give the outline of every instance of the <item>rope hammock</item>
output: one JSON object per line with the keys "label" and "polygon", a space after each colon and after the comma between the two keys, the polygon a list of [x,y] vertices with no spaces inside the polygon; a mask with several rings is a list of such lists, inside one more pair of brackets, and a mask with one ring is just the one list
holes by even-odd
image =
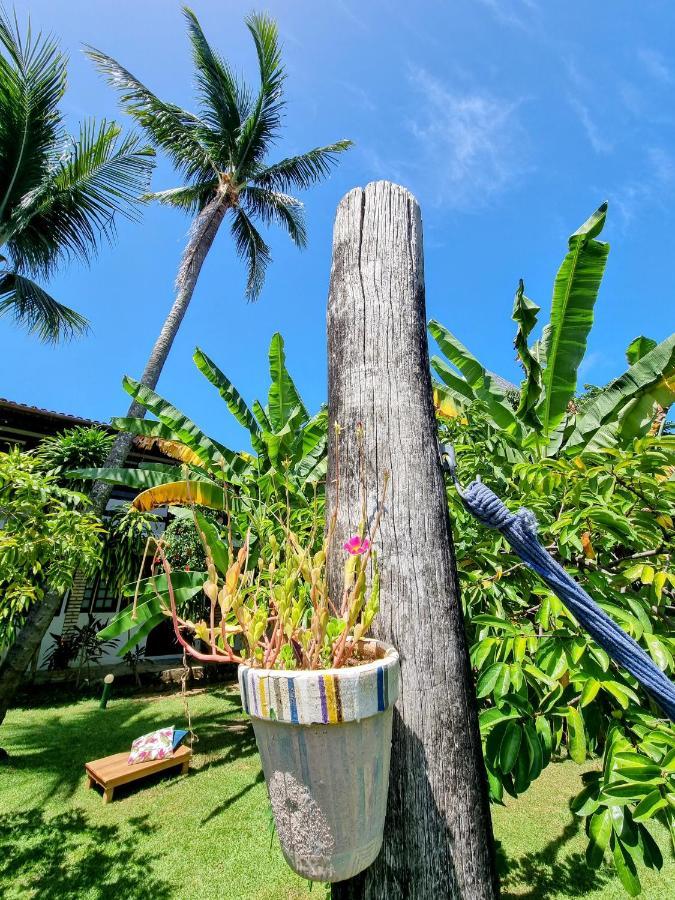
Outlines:
{"label": "rope hammock", "polygon": [[539,575],[592,637],[612,659],[632,675],[654,699],[671,720],[675,722],[675,685],[653,662],[641,646],[604,612],[586,592],[542,546],[537,535],[538,524],[535,515],[528,509],[522,508],[516,513],[510,512],[501,500],[479,480],[473,482],[464,490],[457,479],[454,449],[451,445],[445,445],[440,449],[444,468],[450,474],[466,509],[483,525],[498,530],[506,539],[516,554]]}

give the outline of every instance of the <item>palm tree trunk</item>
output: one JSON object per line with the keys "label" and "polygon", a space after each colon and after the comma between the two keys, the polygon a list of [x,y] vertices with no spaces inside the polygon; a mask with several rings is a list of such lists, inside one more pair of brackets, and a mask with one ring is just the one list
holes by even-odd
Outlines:
{"label": "palm tree trunk", "polygon": [[[140,382],[151,389],[155,388],[176,335],[192,298],[201,269],[228,208],[228,200],[220,191],[216,196],[197,216],[191,229],[189,240],[182,257],[176,281],[176,297],[148,359]],[[122,432],[116,437],[103,467],[118,467],[123,465],[131,449],[133,436]],[[90,495],[96,514],[102,514],[112,493],[112,485],[99,481],[94,484]],[[147,410],[134,400],[127,411],[127,417],[144,418]]]}
{"label": "palm tree trunk", "polygon": [[[215,198],[202,210],[193,222],[188,243],[183,254],[176,281],[176,297],[148,359],[140,382],[154,390],[169,352],[193,295],[201,269],[229,206],[229,202],[224,192],[219,191]],[[34,654],[38,649],[60,604],[60,598],[48,597],[36,604],[0,667],[0,724]],[[128,434],[118,434],[105,462],[104,467],[123,466],[132,445],[133,436]],[[90,494],[94,510],[99,516],[103,513],[112,492],[112,485],[96,481]],[[130,405],[127,415],[140,418],[145,416],[146,410],[135,401]]]}
{"label": "palm tree trunk", "polygon": [[0,667],[0,725],[4,719],[9,706],[22,680],[31,660],[38,651],[43,638],[59,608],[63,598],[60,594],[48,593],[41,602],[35,603],[24,626],[9,649]]}

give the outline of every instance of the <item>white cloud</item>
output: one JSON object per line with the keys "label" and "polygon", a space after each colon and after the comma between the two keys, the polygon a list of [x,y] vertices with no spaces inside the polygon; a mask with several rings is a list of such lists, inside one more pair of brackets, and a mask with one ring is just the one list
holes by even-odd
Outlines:
{"label": "white cloud", "polygon": [[649,75],[658,80],[668,84],[672,83],[675,79],[672,71],[664,58],[659,52],[649,48],[641,48],[636,55]]}
{"label": "white cloud", "polygon": [[590,110],[582,101],[575,97],[570,97],[569,102],[576,113],[579,120],[594,151],[599,155],[606,155],[612,151],[613,146],[605,137],[602,130],[597,124],[591,114]]}
{"label": "white cloud", "polygon": [[539,10],[535,0],[477,0],[480,4],[489,9],[494,18],[501,24],[518,28],[524,30],[529,30],[533,23],[533,15]]}
{"label": "white cloud", "polygon": [[504,100],[485,90],[458,91],[447,86],[423,69],[414,69],[409,77],[421,99],[416,116],[408,124],[415,146],[415,169],[424,176],[439,204],[465,208],[484,205],[491,197],[508,189],[526,171],[527,137],[518,119],[518,109],[522,100]]}

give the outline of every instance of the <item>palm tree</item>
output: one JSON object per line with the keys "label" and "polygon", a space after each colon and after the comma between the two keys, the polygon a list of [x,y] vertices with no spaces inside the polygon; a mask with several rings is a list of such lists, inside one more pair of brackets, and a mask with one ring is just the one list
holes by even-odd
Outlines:
{"label": "palm tree", "polygon": [[32,35],[29,23],[25,37],[21,37],[16,19],[13,24],[0,12],[0,72],[0,314],[11,314],[24,328],[49,342],[86,330],[88,322],[82,315],[56,300],[35,279],[49,278],[61,261],[71,256],[87,263],[96,251],[100,238],[113,238],[116,215],[134,217],[138,196],[147,190],[155,150],[141,146],[138,136],[123,136],[116,123],[82,123],[77,139],[67,135],[58,105],[65,93],[67,61],[51,38]]}
{"label": "palm tree", "polygon": [[[345,140],[270,164],[266,158],[281,129],[285,78],[276,25],[267,15],[252,15],[245,20],[257,51],[260,85],[256,93],[238,79],[225,61],[211,48],[193,11],[184,7],[191,42],[198,89],[199,115],[161,100],[115,60],[91,47],[87,53],[118,92],[124,109],[138,122],[154,146],[165,151],[184,181],[182,186],[146,195],[151,199],[183,210],[195,216],[178,271],[175,300],[148,359],[141,382],[153,389],[192,297],[203,263],[221,226],[227,217],[237,254],[247,262],[246,296],[252,301],[259,296],[271,255],[253,220],[284,227],[293,242],[301,249],[307,243],[302,204],[287,192],[294,188],[305,189],[326,177],[339,155],[352,144]],[[133,439],[130,434],[120,434],[105,465],[118,467],[126,457]],[[102,510],[112,488],[99,482],[93,489],[94,504]],[[146,409],[134,401],[127,415],[142,418]]]}

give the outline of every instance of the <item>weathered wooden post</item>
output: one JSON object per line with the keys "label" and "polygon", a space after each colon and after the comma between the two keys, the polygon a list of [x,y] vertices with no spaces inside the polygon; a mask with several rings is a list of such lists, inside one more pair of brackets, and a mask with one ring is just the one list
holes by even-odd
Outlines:
{"label": "weathered wooden post", "polygon": [[335,225],[328,312],[329,405],[330,431],[328,486],[328,511],[335,509],[337,456],[334,424],[340,424],[338,524],[328,573],[332,596],[340,596],[343,560],[342,544],[360,520],[357,423],[362,423],[369,515],[373,513],[384,471],[392,473],[381,529],[381,608],[374,634],[394,644],[401,654],[401,694],[395,713],[388,809],[383,850],[374,865],[356,878],[333,886],[333,900],[426,900],[495,898],[498,894],[487,792],[442,471],[438,451],[427,347],[421,216],[417,202],[408,191],[387,181],[351,190],[339,204]]}

